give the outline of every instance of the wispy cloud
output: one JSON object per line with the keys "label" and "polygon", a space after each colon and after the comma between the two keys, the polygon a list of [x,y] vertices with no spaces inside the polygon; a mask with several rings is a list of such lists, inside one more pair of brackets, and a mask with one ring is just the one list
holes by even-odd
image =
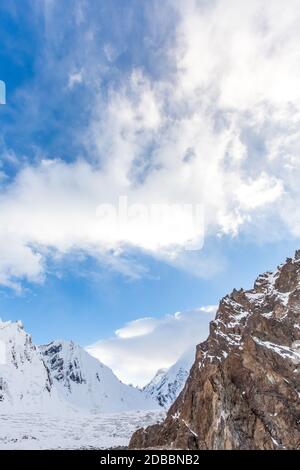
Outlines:
{"label": "wispy cloud", "polygon": [[209,322],[213,319],[217,306],[207,306],[195,310],[184,312],[179,312],[159,318],[150,317],[137,319],[126,324],[115,332],[115,336],[106,340],[102,340],[88,347],[87,351],[112,368],[122,381],[139,385],[144,385],[152,378],[159,368],[169,367],[188,349],[205,340],[208,335]]}
{"label": "wispy cloud", "polygon": [[[242,231],[250,234],[258,228],[269,227],[269,221],[296,236],[300,235],[300,222],[297,212],[300,199],[299,184],[300,89],[298,85],[300,73],[299,49],[300,29],[300,13],[296,0],[288,0],[283,9],[281,1],[252,0],[245,5],[236,0],[166,2],[162,8],[169,9],[173,23],[172,42],[162,35],[163,22],[159,2],[154,1],[143,12],[147,28],[142,36],[133,9],[119,32],[108,38],[99,36],[98,19],[106,13],[92,3],[77,2],[72,10],[70,42],[66,42],[60,18],[61,2],[45,2],[46,42],[39,55],[48,64],[44,72],[36,72],[35,93],[31,108],[37,110],[27,126],[40,126],[41,96],[49,112],[47,122],[53,125],[56,114],[49,111],[59,105],[63,107],[67,96],[77,93],[78,107],[72,104],[71,118],[64,115],[59,135],[68,134],[70,145],[75,140],[83,154],[80,158],[70,150],[69,158],[60,159],[47,152],[33,164],[23,165],[10,185],[4,184],[0,199],[0,234],[3,248],[13,240],[15,249],[6,251],[5,261],[0,262],[0,282],[7,285],[23,277],[33,281],[43,278],[45,262],[43,248],[48,247],[65,254],[80,249],[96,256],[100,254],[112,255],[115,266],[130,245],[182,268],[199,273],[191,256],[186,255],[184,250],[195,234],[183,219],[176,229],[163,229],[158,223],[150,229],[142,223],[129,230],[113,230],[95,215],[100,203],[116,204],[119,197],[125,194],[131,203],[144,205],[186,202],[204,207],[204,231],[207,236],[233,236]],[[52,73],[57,94],[49,95],[46,85]],[[119,59],[131,46],[135,53],[135,61]],[[140,49],[136,48],[137,37],[141,37]],[[62,154],[69,153],[64,144]],[[271,237],[269,230],[261,236]],[[142,54],[145,61],[137,60]]]}

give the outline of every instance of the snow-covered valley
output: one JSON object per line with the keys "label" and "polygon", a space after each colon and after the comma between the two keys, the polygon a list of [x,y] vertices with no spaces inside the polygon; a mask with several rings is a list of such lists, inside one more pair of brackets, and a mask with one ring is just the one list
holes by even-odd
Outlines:
{"label": "snow-covered valley", "polygon": [[30,449],[34,450],[43,449],[104,449],[128,445],[132,433],[138,428],[154,424],[163,419],[164,413],[160,410],[152,411],[135,411],[119,413],[85,414],[70,413],[63,416],[50,415],[41,413],[22,413],[0,414],[0,450],[15,450]]}
{"label": "snow-covered valley", "polygon": [[122,383],[109,368],[89,354],[82,348],[71,341],[55,341],[43,346],[33,344],[31,337],[24,329],[21,322],[0,322],[0,340],[1,346],[0,369],[0,449],[101,449],[126,446],[133,432],[138,428],[154,424],[163,419],[165,413],[153,394],[148,396],[143,390]]}
{"label": "snow-covered valley", "polygon": [[30,335],[25,331],[21,322],[0,322],[0,341],[1,345],[0,370],[0,449],[72,449],[91,448],[96,449],[126,446],[133,432],[138,428],[154,424],[163,419],[166,411],[182,390],[195,354],[194,348],[184,354],[172,367],[161,372],[142,390],[122,383],[116,376],[113,371],[78,345],[70,341],[59,340],[39,347],[33,343]]}

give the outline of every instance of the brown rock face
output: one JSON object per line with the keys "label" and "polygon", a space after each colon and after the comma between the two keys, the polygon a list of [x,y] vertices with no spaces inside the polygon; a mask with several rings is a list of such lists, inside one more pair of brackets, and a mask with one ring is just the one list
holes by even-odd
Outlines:
{"label": "brown rock face", "polygon": [[131,438],[130,448],[219,449],[300,449],[300,255],[298,251],[294,259],[289,259],[274,273],[267,273],[258,277],[251,291],[235,291],[221,300],[215,320],[210,324],[210,333],[208,339],[197,347],[196,358],[184,389],[169,411],[166,420],[161,424],[138,430]]}

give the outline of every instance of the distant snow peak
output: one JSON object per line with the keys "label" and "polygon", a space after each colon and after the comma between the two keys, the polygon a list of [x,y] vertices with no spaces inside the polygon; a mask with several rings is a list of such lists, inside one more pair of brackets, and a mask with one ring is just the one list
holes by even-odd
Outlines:
{"label": "distant snow peak", "polygon": [[154,377],[149,384],[146,385],[143,389],[147,397],[154,398],[161,407],[165,408],[169,408],[176,399],[182,390],[184,386],[195,358],[195,348],[190,348],[181,356],[175,364],[168,369],[159,369]]}

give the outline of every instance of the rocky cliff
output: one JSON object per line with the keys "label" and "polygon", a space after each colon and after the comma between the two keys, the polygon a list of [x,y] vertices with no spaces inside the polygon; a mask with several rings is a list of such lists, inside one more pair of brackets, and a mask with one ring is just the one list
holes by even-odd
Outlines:
{"label": "rocky cliff", "polygon": [[251,290],[235,290],[221,300],[215,319],[210,325],[210,333],[208,339],[197,347],[196,358],[183,391],[170,409],[166,418],[162,424],[138,430],[132,437],[129,448],[158,448],[209,449],[300,449],[300,251],[297,251],[293,259],[289,259],[273,273],[266,273],[259,276]]}

